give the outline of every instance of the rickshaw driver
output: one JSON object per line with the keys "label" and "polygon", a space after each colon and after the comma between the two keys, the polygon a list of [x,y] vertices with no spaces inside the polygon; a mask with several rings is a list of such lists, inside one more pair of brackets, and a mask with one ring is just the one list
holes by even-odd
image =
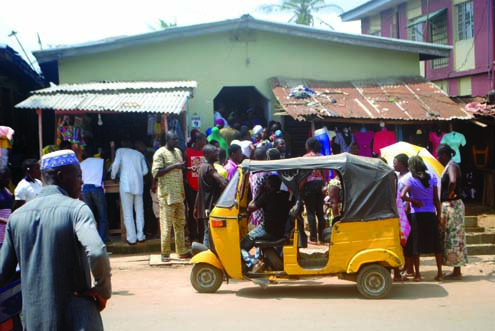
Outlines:
{"label": "rickshaw driver", "polygon": [[280,190],[281,182],[280,178],[276,175],[269,175],[266,182],[267,191],[260,195],[254,200],[249,203],[247,210],[250,213],[259,209],[263,209],[264,213],[264,221],[249,233],[242,239],[240,244],[242,257],[248,268],[252,268],[253,273],[257,271],[262,267],[262,263],[249,253],[254,246],[256,240],[266,240],[273,241],[281,239],[285,233],[287,221],[289,217],[289,212],[293,204],[290,200],[290,193],[286,191]]}

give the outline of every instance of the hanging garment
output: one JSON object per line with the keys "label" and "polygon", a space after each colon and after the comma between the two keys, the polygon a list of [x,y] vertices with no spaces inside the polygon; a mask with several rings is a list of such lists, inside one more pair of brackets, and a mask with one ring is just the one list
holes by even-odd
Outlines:
{"label": "hanging garment", "polygon": [[431,148],[432,148],[431,152],[434,157],[437,158],[437,149],[440,144],[443,137],[446,133],[444,132],[430,132],[429,137],[429,141],[431,144]]}
{"label": "hanging garment", "polygon": [[328,133],[328,131],[326,127],[325,127],[315,131],[315,137],[321,144],[321,154],[324,155],[330,155],[332,154],[330,140]]}
{"label": "hanging garment", "polygon": [[371,157],[372,155],[371,148],[371,144],[375,135],[376,134],[372,131],[359,131],[354,134],[355,139],[358,147],[358,155],[363,156]]}
{"label": "hanging garment", "polygon": [[338,132],[335,138],[335,143],[339,145],[340,147],[340,152],[342,153],[346,152],[350,153],[352,149],[352,145],[355,143],[354,136],[351,132],[344,133]]}
{"label": "hanging garment", "polygon": [[373,152],[378,154],[379,156],[380,154],[380,149],[391,145],[397,142],[397,140],[394,132],[393,131],[381,130],[383,131],[376,132],[374,137],[373,148]]}
{"label": "hanging garment", "polygon": [[175,118],[172,116],[167,116],[167,122],[168,130],[170,131],[174,131],[178,137],[179,141],[178,142],[178,146],[181,151],[185,151],[186,147],[186,143],[183,132],[182,128],[178,119],[179,118]]}
{"label": "hanging garment", "polygon": [[420,129],[418,129],[414,134],[410,136],[410,143],[415,144],[413,145],[419,146],[425,148],[429,147],[428,146],[429,139],[426,133],[425,133]]}
{"label": "hanging garment", "polygon": [[456,155],[452,158],[457,164],[461,163],[461,159],[459,147],[461,146],[465,146],[466,145],[466,141],[465,137],[462,133],[454,132],[456,131],[451,131],[451,132],[444,135],[441,141],[441,144],[446,144],[450,146],[456,153]]}

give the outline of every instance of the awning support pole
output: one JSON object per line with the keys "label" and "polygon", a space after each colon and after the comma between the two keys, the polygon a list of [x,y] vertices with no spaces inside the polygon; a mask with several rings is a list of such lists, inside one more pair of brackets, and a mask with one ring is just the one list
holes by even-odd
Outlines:
{"label": "awning support pole", "polygon": [[311,121],[311,128],[312,136],[314,136],[315,132],[315,121],[313,121],[315,120]]}
{"label": "awning support pole", "polygon": [[36,111],[38,116],[39,140],[39,154],[41,160],[42,154],[43,145],[42,136],[42,111],[39,107]]}

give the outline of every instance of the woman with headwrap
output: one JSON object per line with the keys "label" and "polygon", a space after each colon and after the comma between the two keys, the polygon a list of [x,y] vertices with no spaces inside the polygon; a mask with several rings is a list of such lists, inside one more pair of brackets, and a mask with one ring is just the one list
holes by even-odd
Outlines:
{"label": "woman with headwrap", "polygon": [[465,210],[462,199],[461,184],[461,171],[459,165],[454,162],[452,158],[456,153],[449,145],[441,144],[437,150],[437,156],[440,163],[445,167],[441,177],[440,193],[441,209],[441,213],[443,225],[442,232],[444,238],[443,243],[444,252],[443,257],[443,263],[444,265],[453,267],[453,272],[445,276],[446,279],[458,280],[462,280],[461,266],[465,266],[467,262],[467,248],[465,244],[464,221]]}
{"label": "woman with headwrap", "polygon": [[209,143],[210,142],[213,140],[217,141],[219,143],[220,147],[226,151],[228,151],[228,146],[225,140],[221,135],[220,133],[220,129],[217,127],[213,127],[210,134],[207,139]]}
{"label": "woman with headwrap", "polygon": [[443,248],[440,241],[439,226],[441,213],[440,206],[440,201],[438,197],[437,180],[435,176],[431,176],[427,171],[427,168],[423,160],[420,156],[412,156],[408,162],[410,173],[404,176],[403,181],[404,187],[401,192],[401,196],[402,200],[411,203],[411,218],[410,220],[411,230],[408,241],[411,241],[411,249],[412,261],[415,267],[415,271],[414,280],[418,282],[422,280],[419,268],[421,254],[435,254],[437,269],[437,275],[434,279],[438,281],[443,280],[442,265],[442,256]]}

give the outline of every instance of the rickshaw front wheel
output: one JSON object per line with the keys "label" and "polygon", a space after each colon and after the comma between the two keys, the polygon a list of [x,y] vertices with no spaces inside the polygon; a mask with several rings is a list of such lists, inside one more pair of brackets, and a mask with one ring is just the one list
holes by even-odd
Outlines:
{"label": "rickshaw front wheel", "polygon": [[220,287],[223,281],[223,275],[222,271],[215,267],[209,264],[205,263],[198,263],[193,266],[190,277],[191,283],[193,287],[197,292],[202,293],[213,293],[217,291]]}
{"label": "rickshaw front wheel", "polygon": [[358,274],[357,281],[357,286],[358,290],[365,298],[372,299],[380,299],[385,297],[389,293],[392,284],[390,272],[384,266],[377,264],[365,265],[367,266],[362,267]]}

